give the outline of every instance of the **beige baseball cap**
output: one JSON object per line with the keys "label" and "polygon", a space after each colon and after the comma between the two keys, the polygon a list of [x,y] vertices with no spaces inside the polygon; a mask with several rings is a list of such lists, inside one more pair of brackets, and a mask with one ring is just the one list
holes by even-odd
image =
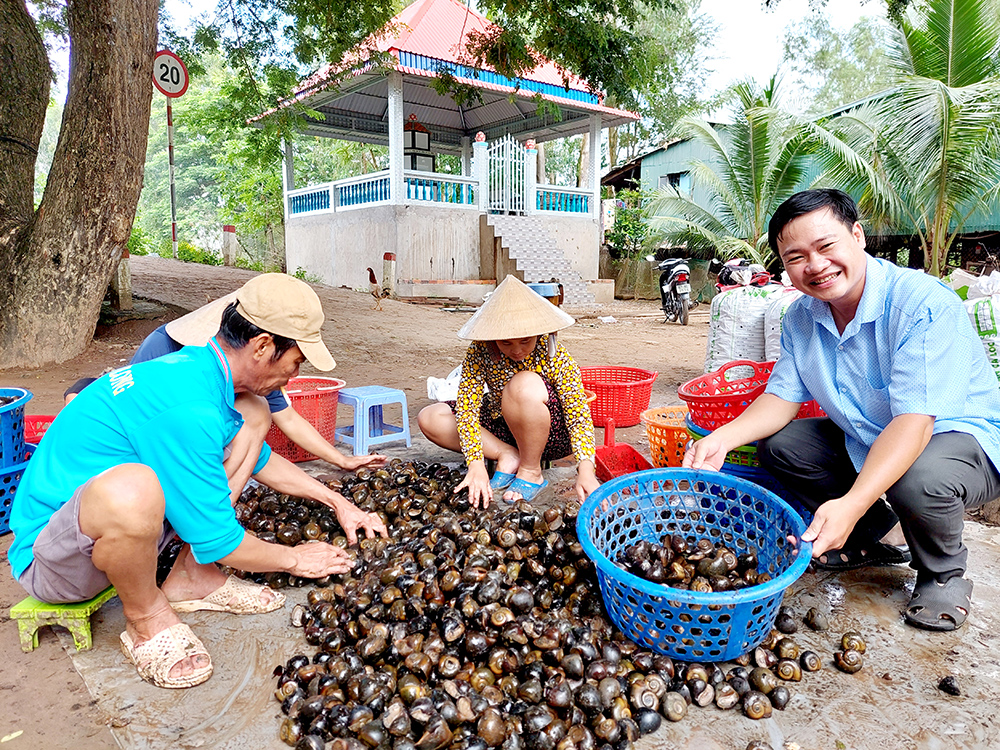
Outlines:
{"label": "beige baseball cap", "polygon": [[239,289],[167,324],[165,331],[172,339],[185,346],[203,346],[218,333],[223,312],[233,301],[237,302],[237,312],[247,320],[266,332],[293,339],[308,361],[320,371],[332,370],[336,363],[322,339],[321,332],[324,316],[319,298],[309,285],[299,279],[280,273],[270,273],[256,276]]}
{"label": "beige baseball cap", "polygon": [[490,341],[516,339],[547,334],[572,326],[575,319],[535,292],[514,276],[508,275],[497,287],[490,297],[460,330],[457,335],[465,340]]}

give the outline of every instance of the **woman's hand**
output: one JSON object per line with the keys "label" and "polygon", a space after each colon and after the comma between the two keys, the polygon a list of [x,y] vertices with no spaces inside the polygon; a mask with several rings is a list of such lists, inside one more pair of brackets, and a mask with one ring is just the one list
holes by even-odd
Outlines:
{"label": "woman's hand", "polygon": [[469,465],[467,473],[462,482],[455,488],[454,493],[458,494],[463,489],[467,488],[469,493],[469,500],[473,507],[479,508],[481,504],[484,509],[489,507],[493,494],[487,469],[483,460],[476,460]]}
{"label": "woman's hand", "polygon": [[601,485],[596,476],[596,471],[594,462],[590,460],[584,460],[578,465],[575,489],[578,499],[582,504],[586,499],[588,495]]}

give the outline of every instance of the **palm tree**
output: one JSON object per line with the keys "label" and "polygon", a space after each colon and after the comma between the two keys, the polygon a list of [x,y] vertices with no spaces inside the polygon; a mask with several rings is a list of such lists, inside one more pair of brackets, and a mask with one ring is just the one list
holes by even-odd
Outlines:
{"label": "palm tree", "polygon": [[710,206],[704,207],[674,188],[664,186],[651,201],[648,210],[653,241],[685,246],[691,255],[718,256],[727,259],[740,256],[765,265],[772,259],[767,244],[767,223],[774,209],[802,184],[808,169],[807,157],[814,129],[805,121],[780,109],[780,83],[775,75],[764,88],[750,79],[734,87],[739,109],[734,123],[718,127],[701,118],[686,117],[680,120],[671,135],[679,139],[692,139],[707,148],[711,155],[710,160],[695,160],[690,165],[691,181],[710,193]]}
{"label": "palm tree", "polygon": [[829,121],[826,126],[840,137],[851,152],[864,158],[871,168],[867,175],[827,154],[825,180],[853,189],[863,211],[881,232],[917,235],[924,251],[925,269],[940,276],[950,247],[974,211],[995,208],[1000,190],[1000,10],[997,0],[929,0],[909,7],[891,36],[889,57],[896,74],[895,86],[868,102]]}

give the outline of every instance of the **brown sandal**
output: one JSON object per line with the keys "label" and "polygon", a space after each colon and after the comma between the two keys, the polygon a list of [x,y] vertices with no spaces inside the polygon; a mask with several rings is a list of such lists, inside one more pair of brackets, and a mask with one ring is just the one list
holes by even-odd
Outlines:
{"label": "brown sandal", "polygon": [[188,625],[180,622],[158,633],[152,639],[136,645],[128,632],[123,632],[120,637],[122,650],[127,659],[134,664],[141,678],[159,687],[168,688],[186,688],[200,684],[209,679],[213,672],[213,667],[211,663],[189,674],[175,677],[170,677],[170,670],[183,659],[201,654],[210,657],[202,642],[196,637]]}

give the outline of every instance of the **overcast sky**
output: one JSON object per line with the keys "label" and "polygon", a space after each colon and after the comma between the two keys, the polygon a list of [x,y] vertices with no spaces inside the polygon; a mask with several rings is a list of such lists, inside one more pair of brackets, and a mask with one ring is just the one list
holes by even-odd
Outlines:
{"label": "overcast sky", "polygon": [[[702,11],[714,19],[718,27],[713,55],[715,72],[707,82],[710,89],[719,90],[736,80],[750,76],[761,82],[768,80],[775,72],[781,59],[783,42],[787,27],[812,13],[809,0],[782,0],[774,10],[763,10],[761,0],[702,0]],[[829,0],[826,8],[815,11],[827,15],[833,27],[839,30],[847,30],[864,15],[884,15],[884,3],[879,0]]]}

